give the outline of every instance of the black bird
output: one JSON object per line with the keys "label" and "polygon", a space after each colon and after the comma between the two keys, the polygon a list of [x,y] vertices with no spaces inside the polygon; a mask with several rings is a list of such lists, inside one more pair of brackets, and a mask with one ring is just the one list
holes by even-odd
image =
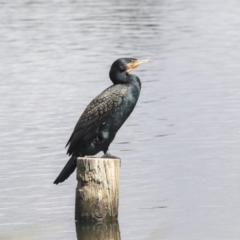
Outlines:
{"label": "black bird", "polygon": [[146,59],[140,60],[133,58],[120,58],[112,64],[109,75],[113,85],[108,88],[95,98],[87,107],[81,116],[75,127],[73,132],[66,146],[69,146],[67,152],[71,157],[59,175],[53,183],[56,184],[63,182],[72,174],[76,167],[76,160],[78,156],[94,155],[101,151],[104,151],[104,157],[111,156],[108,151],[109,146],[115,137],[117,132],[132,112],[137,102],[141,88],[141,83],[139,78],[135,75],[129,74],[129,72],[141,64],[151,61],[151,59]]}

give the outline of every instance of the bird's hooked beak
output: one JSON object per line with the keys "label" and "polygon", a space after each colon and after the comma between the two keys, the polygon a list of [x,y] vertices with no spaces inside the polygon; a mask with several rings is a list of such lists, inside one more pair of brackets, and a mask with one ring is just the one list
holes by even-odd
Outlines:
{"label": "bird's hooked beak", "polygon": [[127,64],[127,72],[129,72],[141,64],[149,62],[153,61],[152,60],[151,58],[147,58],[145,59],[138,59],[134,60]]}

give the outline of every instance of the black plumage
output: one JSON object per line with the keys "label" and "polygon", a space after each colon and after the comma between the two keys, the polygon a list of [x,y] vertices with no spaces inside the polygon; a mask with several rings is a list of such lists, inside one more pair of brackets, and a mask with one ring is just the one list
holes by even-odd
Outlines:
{"label": "black plumage", "polygon": [[75,127],[73,132],[67,144],[68,148],[67,152],[71,157],[57,178],[54,182],[56,184],[63,182],[72,174],[76,167],[76,160],[78,156],[94,155],[103,150],[105,156],[110,156],[108,149],[116,134],[119,129],[126,120],[133,110],[137,102],[141,88],[141,83],[138,77],[128,73],[133,69],[142,63],[149,62],[150,59],[139,60],[132,58],[120,58],[112,64],[109,75],[114,85],[111,86],[104,91],[94,99],[92,101],[87,107],[81,116]]}

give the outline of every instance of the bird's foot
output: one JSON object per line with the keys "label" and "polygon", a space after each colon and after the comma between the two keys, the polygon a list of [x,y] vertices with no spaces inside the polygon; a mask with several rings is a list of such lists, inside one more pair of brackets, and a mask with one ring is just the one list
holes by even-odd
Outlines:
{"label": "bird's foot", "polygon": [[120,159],[118,157],[111,155],[108,151],[100,158],[109,158]]}
{"label": "bird's foot", "polygon": [[120,167],[121,165],[121,159],[118,157],[111,155],[108,151],[100,158],[105,158],[118,159],[120,160]]}

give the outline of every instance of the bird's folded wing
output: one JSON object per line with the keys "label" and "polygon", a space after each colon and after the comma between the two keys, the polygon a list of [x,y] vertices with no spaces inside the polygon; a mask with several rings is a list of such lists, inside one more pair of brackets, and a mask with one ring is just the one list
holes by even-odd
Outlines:
{"label": "bird's folded wing", "polygon": [[119,89],[114,89],[109,89],[111,88],[107,89],[93,100],[87,107],[81,116],[75,127],[73,132],[66,146],[70,145],[68,151],[70,155],[73,149],[81,140],[84,136],[94,129],[99,127],[102,123],[106,121],[107,118],[111,116],[112,113],[122,102],[123,95],[125,94],[126,90],[122,88],[123,89],[117,90]]}

